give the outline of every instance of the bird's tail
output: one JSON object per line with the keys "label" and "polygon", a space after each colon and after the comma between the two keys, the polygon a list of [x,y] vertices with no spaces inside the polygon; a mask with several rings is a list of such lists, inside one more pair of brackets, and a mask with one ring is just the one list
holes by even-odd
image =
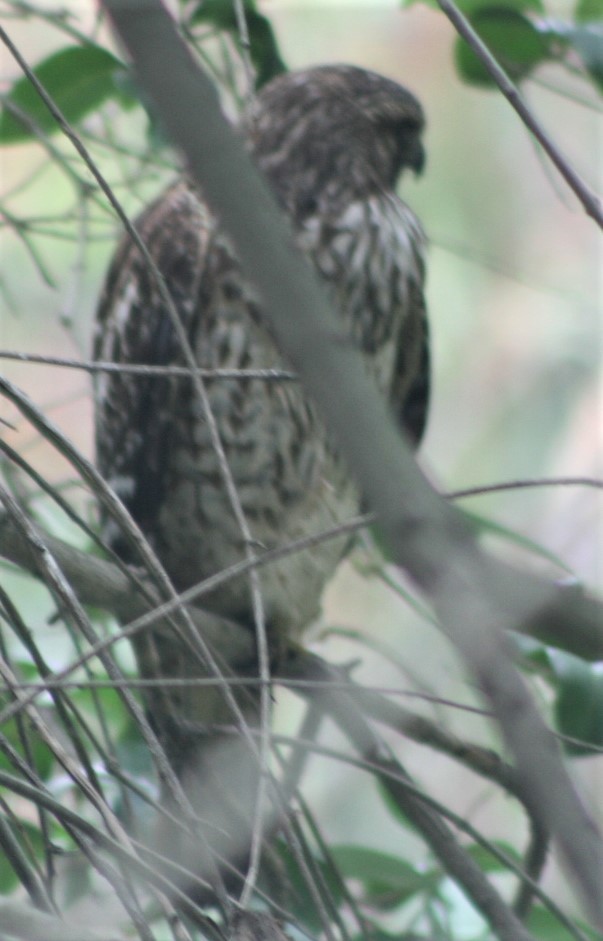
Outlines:
{"label": "bird's tail", "polygon": [[161,785],[162,811],[149,842],[154,858],[172,881],[196,899],[206,902],[226,891],[236,891],[242,884],[253,833],[266,815],[266,807],[259,807],[259,787],[262,773],[259,755],[260,697],[258,686],[229,684],[226,671],[217,678],[183,639],[172,631],[158,630],[140,637],[135,644],[141,676],[158,682],[147,691],[146,705],[149,716],[178,784],[175,790],[167,778]]}

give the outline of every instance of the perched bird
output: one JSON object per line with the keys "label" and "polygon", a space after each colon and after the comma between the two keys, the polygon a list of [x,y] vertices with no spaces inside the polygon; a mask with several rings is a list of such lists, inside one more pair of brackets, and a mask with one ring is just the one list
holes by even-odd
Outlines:
{"label": "perched bird", "polygon": [[[420,173],[424,163],[422,107],[413,95],[397,83],[361,68],[337,64],[284,74],[271,81],[259,93],[240,126],[242,139],[292,225],[294,240],[318,271],[343,328],[363,353],[366,364],[408,438],[417,446],[425,428],[429,387],[429,347],[424,295],[424,235],[416,216],[395,192],[400,175],[407,169]],[[95,392],[97,461],[101,472],[119,494],[151,544],[176,587],[182,590],[244,559],[246,546],[212,441],[208,419],[189,378],[161,378],[111,372],[97,376]],[[328,529],[358,513],[361,500],[347,467],[337,454],[314,407],[298,382],[248,378],[208,381],[206,392],[252,539],[258,553]],[[244,278],[233,249],[197,188],[183,177],[162,193],[135,224],[164,280],[199,366],[210,369],[286,369],[251,285]],[[124,364],[183,365],[185,360],[154,275],[131,239],[125,236],[112,261],[98,309],[94,357]],[[341,536],[262,568],[259,578],[270,636],[280,638],[297,635],[318,613],[321,595],[349,543]],[[149,700],[149,711],[156,725],[180,744],[172,750],[179,773],[185,774],[190,729],[234,721],[229,708],[210,706],[207,689]],[[174,638],[161,638],[159,653],[138,649],[142,672],[148,675],[204,676],[200,667]],[[201,601],[205,607],[254,628],[248,578],[242,576],[224,583]],[[110,522],[106,521],[106,540],[128,561],[135,561],[128,543]],[[169,722],[159,712],[171,702]],[[251,715],[256,695],[245,706]],[[218,827],[228,829],[227,814]]]}

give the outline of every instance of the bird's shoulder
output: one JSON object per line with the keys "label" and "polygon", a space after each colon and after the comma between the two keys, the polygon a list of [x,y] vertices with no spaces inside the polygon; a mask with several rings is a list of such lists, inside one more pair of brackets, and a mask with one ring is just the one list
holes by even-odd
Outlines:
{"label": "bird's shoulder", "polygon": [[186,319],[193,315],[192,306],[199,286],[207,273],[216,223],[204,202],[186,180],[178,180],[166,188],[135,220],[134,228],[144,248],[140,246],[129,231],[123,235],[109,267],[97,310],[94,340],[94,355],[96,359],[112,359],[123,362],[167,363],[175,352],[173,343],[161,343],[158,334],[169,317],[165,297],[166,287],[180,317]]}

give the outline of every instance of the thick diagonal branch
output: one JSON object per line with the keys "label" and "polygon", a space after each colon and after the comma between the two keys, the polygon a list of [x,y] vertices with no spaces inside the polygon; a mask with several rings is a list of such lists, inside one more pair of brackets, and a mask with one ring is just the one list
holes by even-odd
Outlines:
{"label": "thick diagonal branch", "polygon": [[[290,230],[222,114],[213,84],[195,65],[165,8],[156,0],[124,4],[121,0],[105,0],[104,6],[134,61],[137,76],[156,108],[173,142],[183,150],[190,170],[234,243],[243,269],[258,290],[279,344],[317,405],[379,521],[394,556],[431,601],[448,636],[457,647],[495,713],[527,787],[532,790],[544,824],[551,829],[597,923],[603,926],[603,846],[599,833],[576,794],[552,736],[539,715],[523,681],[511,663],[504,630],[520,625],[551,603],[551,589],[542,581],[517,574],[512,589],[508,572],[480,550],[463,517],[440,499],[417,467],[408,448],[398,434],[375,387],[363,367],[359,353],[342,334],[315,276],[294,250]],[[157,70],[157,61],[170,61],[170,70]]]}

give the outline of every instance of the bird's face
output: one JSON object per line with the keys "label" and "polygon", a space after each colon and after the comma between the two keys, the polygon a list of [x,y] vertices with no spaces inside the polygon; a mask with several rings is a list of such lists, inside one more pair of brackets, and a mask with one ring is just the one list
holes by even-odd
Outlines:
{"label": "bird's face", "polygon": [[421,105],[411,93],[396,83],[373,72],[350,66],[325,66],[279,76],[262,89],[247,125],[248,138],[252,152],[280,197],[290,207],[320,201],[322,195],[332,200],[337,192],[345,188],[348,197],[364,197],[374,191],[393,190],[400,173],[407,168],[420,173],[425,159],[421,136],[425,124]]}
{"label": "bird's face", "polygon": [[316,74],[322,71],[328,76],[333,73],[332,87],[341,111],[342,124],[348,126],[352,148],[356,144],[367,160],[372,160],[386,184],[393,184],[405,167],[420,173],[426,159],[421,138],[425,123],[422,107],[416,98],[406,89],[395,82],[373,72],[353,67],[336,66],[313,70]]}

